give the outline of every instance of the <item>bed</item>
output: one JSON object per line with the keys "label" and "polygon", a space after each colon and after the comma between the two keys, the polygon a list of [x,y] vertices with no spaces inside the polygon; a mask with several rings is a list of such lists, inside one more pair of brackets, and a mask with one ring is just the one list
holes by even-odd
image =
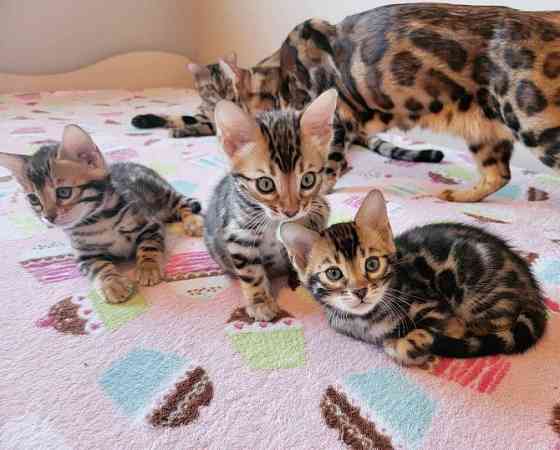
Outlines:
{"label": "bed", "polygon": [[[0,447],[8,449],[148,449],[204,448],[217,449],[311,448],[492,449],[560,449],[560,177],[514,168],[511,184],[480,204],[452,204],[414,196],[473,182],[477,173],[468,155],[446,149],[445,162],[433,165],[397,162],[357,148],[350,153],[350,170],[329,197],[333,212],[331,222],[351,219],[365,194],[374,186],[384,191],[395,233],[427,222],[452,220],[476,224],[504,236],[527,258],[546,291],[550,322],[547,334],[535,349],[522,356],[451,360],[438,357],[422,368],[400,368],[374,347],[335,333],[328,327],[321,311],[301,287],[292,292],[281,279],[275,285],[281,307],[289,314],[274,323],[252,322],[243,312],[239,285],[224,275],[208,255],[201,240],[183,237],[179,225],[170,225],[165,281],[156,287],[144,288],[128,303],[108,306],[79,274],[64,234],[39,222],[28,209],[24,196],[8,172],[0,171],[0,299]],[[137,161],[156,169],[180,191],[200,198],[204,205],[214,184],[227,167],[215,138],[170,139],[167,130],[139,130],[130,126],[131,116],[147,112],[188,113],[199,102],[192,90],[176,89],[25,93],[0,96],[0,150],[29,154],[46,142],[59,139],[64,125],[75,122],[89,131],[109,162]],[[396,135],[386,136],[394,142],[412,147],[424,145]]]}

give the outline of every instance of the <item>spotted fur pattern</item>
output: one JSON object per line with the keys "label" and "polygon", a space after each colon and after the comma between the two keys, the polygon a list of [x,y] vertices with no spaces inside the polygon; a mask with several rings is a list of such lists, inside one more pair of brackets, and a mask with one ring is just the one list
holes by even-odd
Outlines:
{"label": "spotted fur pattern", "polygon": [[52,225],[62,228],[69,239],[74,250],[81,273],[99,284],[106,300],[111,303],[119,303],[127,300],[135,291],[135,284],[117,270],[114,262],[136,258],[137,280],[140,285],[147,286],[159,283],[162,276],[162,260],[165,248],[164,227],[165,222],[181,220],[188,235],[200,235],[202,230],[201,209],[200,203],[194,199],[183,196],[153,170],[135,163],[116,163],[107,167],[100,152],[87,134],[77,126],[69,125],[65,130],[62,143],[44,146],[32,156],[0,154],[0,164],[13,171],[24,190],[32,208],[41,219]]}
{"label": "spotted fur pattern", "polygon": [[[330,139],[318,144],[315,139],[307,135],[301,124],[303,115],[294,111],[271,111],[257,115],[256,124],[253,130],[250,116],[241,116],[243,124],[227,118],[222,120],[220,135],[222,145],[231,162],[231,171],[219,183],[212,194],[205,222],[205,241],[210,254],[223,269],[239,278],[244,295],[248,302],[247,313],[256,320],[272,320],[280,310],[270,290],[270,278],[289,273],[291,267],[286,254],[277,238],[276,233],[279,223],[286,220],[298,222],[317,230],[324,228],[329,214],[328,204],[321,194],[321,187]],[[248,149],[243,143],[240,149],[231,134],[241,129],[240,137],[244,139],[249,132],[244,127],[252,129],[253,137]],[[270,184],[262,186],[265,177]],[[326,117],[325,125],[330,124],[330,118]],[[233,109],[232,113],[239,114],[240,110]]]}
{"label": "spotted fur pattern", "polygon": [[377,192],[369,195],[354,222],[335,224],[319,234],[288,225],[283,226],[281,234],[303,283],[325,310],[330,325],[338,331],[364,341],[382,346],[391,357],[403,364],[422,364],[432,355],[464,358],[502,353],[521,353],[533,346],[544,333],[547,316],[541,291],[526,262],[501,239],[478,228],[456,223],[441,223],[414,228],[400,235],[393,241],[381,194]]}
{"label": "spotted fur pattern", "polygon": [[515,141],[525,144],[547,165],[556,169],[560,168],[560,12],[525,12],[503,7],[462,6],[428,3],[385,6],[348,17],[336,25],[317,19],[308,20],[293,30],[281,48],[282,94],[286,99],[303,98],[310,86],[335,85],[341,97],[339,112],[342,123],[350,125],[357,141],[393,127],[407,130],[417,126],[459,135],[467,141],[481,173],[480,181],[470,190],[445,190],[438,197],[451,201],[479,201],[507,184],[510,178],[509,164]]}

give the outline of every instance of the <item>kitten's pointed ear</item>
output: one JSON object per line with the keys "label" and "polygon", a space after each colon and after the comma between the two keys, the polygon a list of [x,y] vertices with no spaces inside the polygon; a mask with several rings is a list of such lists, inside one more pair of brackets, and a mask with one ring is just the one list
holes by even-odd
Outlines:
{"label": "kitten's pointed ear", "polygon": [[217,134],[220,142],[224,150],[230,158],[246,147],[250,143],[255,142],[257,135],[257,129],[255,121],[236,105],[232,102],[225,100],[221,100],[216,106],[214,114],[214,118],[217,130]]}
{"label": "kitten's pointed ear", "polygon": [[58,151],[57,158],[61,160],[68,160],[81,163],[92,169],[105,169],[105,162],[103,156],[91,138],[89,134],[77,125],[67,125],[64,129],[62,141]]}
{"label": "kitten's pointed ear", "polygon": [[338,95],[336,89],[333,88],[323,93],[317,98],[306,108],[301,117],[300,121],[303,137],[309,139],[317,145],[325,147],[329,145],[333,136],[333,127],[334,115],[336,110]]}
{"label": "kitten's pointed ear", "polygon": [[237,55],[235,52],[231,52],[222,59],[226,62],[230,63],[234,65],[237,65]]}
{"label": "kitten's pointed ear", "polygon": [[204,66],[199,64],[193,63],[189,63],[186,67],[192,74],[195,77],[206,74],[209,70]]}
{"label": "kitten's pointed ear", "polygon": [[9,170],[21,184],[21,180],[25,179],[25,168],[26,164],[30,156],[7,153],[0,153],[0,166],[1,166]]}
{"label": "kitten's pointed ear", "polygon": [[385,201],[383,194],[378,190],[371,190],[362,203],[355,219],[358,228],[369,230],[374,230],[380,233],[383,237],[385,239],[392,241],[393,237]]}
{"label": "kitten's pointed ear", "polygon": [[242,70],[236,64],[229,61],[224,60],[220,59],[219,62],[220,67],[225,76],[230,79],[236,84],[239,82],[242,76]]}
{"label": "kitten's pointed ear", "polygon": [[278,229],[278,237],[285,247],[291,257],[296,268],[300,273],[305,271],[308,265],[311,252],[315,243],[320,239],[320,235],[316,232],[296,223],[286,222],[280,225]]}

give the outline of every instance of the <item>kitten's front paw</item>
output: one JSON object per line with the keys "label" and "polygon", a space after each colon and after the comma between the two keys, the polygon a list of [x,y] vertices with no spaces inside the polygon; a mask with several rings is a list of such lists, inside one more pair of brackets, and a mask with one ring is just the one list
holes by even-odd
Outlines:
{"label": "kitten's front paw", "polygon": [[421,329],[415,329],[408,333],[405,337],[397,339],[387,339],[383,344],[384,349],[387,354],[399,363],[408,366],[425,364],[431,356],[430,349],[433,343],[433,337],[428,331]]}
{"label": "kitten's front paw", "polygon": [[133,296],[136,290],[135,284],[127,277],[119,274],[120,275],[115,275],[103,281],[101,287],[102,292],[107,302],[112,304],[123,303]]}
{"label": "kitten's front paw", "polygon": [[203,219],[201,215],[196,214],[192,214],[184,218],[182,221],[186,236],[199,237],[203,235]]}
{"label": "kitten's front paw", "polygon": [[274,319],[278,314],[280,310],[276,302],[272,301],[267,301],[269,302],[258,303],[246,306],[246,310],[247,314],[252,318],[257,321],[270,321]]}
{"label": "kitten's front paw", "polygon": [[161,268],[158,262],[151,261],[145,261],[138,264],[136,277],[138,282],[140,286],[153,286],[158,284],[162,279]]}

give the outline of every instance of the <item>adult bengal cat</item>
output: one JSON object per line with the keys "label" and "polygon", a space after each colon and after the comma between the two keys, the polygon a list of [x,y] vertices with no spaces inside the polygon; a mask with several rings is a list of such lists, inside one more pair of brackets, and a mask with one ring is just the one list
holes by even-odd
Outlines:
{"label": "adult bengal cat", "polygon": [[367,141],[368,137],[393,127],[406,130],[418,126],[438,132],[449,132],[463,137],[467,142],[481,174],[479,182],[469,190],[445,190],[437,196],[448,201],[468,202],[479,201],[506,185],[511,177],[509,165],[514,142],[522,142],[534,152],[544,164],[557,170],[560,166],[560,12],[524,12],[505,7],[467,6],[427,3],[385,6],[348,17],[336,25],[313,18],[298,26],[291,32],[281,48],[281,98],[290,104],[309,101],[306,94],[312,87],[319,91],[334,84],[339,92],[338,116],[355,135],[357,140]]}

